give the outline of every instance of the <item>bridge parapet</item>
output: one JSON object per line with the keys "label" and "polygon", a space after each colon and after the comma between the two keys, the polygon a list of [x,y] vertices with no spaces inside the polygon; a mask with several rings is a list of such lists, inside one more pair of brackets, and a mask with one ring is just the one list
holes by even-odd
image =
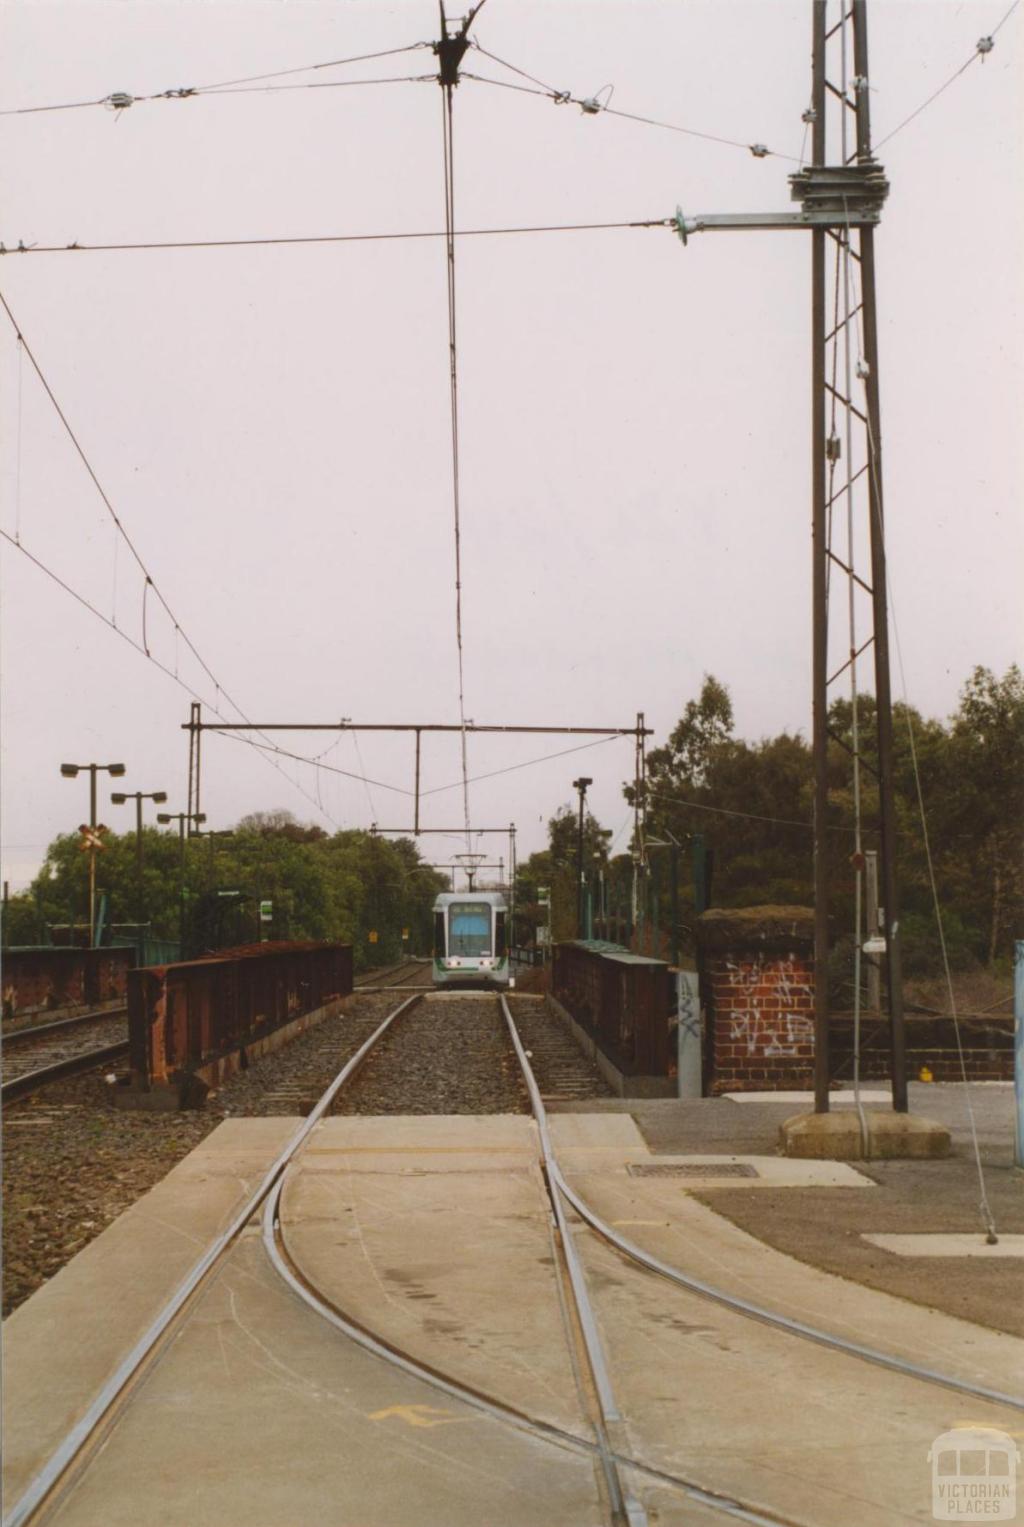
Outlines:
{"label": "bridge parapet", "polygon": [[618,945],[596,940],[579,941],[556,945],[553,959],[551,993],[562,1016],[568,1018],[612,1086],[623,1096],[673,1095],[675,1091],[674,1068],[675,1063],[673,1003],[667,963],[633,953]]}
{"label": "bridge parapet", "polygon": [[4,949],[3,954],[3,1014],[5,1021],[45,1014],[55,1017],[85,1009],[124,1003],[128,970],[135,964],[135,949],[120,947],[85,948],[74,946],[40,946]]}
{"label": "bridge parapet", "polygon": [[231,948],[196,960],[132,971],[128,986],[130,1062],[130,1085],[118,1090],[116,1101],[121,1107],[174,1108],[201,1101],[209,1087],[217,1085],[236,1070],[334,1012],[340,999],[352,991],[352,947],[334,943],[278,942]]}

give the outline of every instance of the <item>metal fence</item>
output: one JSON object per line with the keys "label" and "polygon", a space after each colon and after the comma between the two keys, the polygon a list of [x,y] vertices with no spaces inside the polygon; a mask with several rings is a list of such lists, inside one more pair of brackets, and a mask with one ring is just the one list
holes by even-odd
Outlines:
{"label": "metal fence", "polygon": [[110,943],[113,948],[133,948],[136,952],[136,965],[141,966],[164,965],[180,961],[182,952],[180,941],[176,939],[159,938],[147,932],[137,936],[113,934]]}
{"label": "metal fence", "polygon": [[626,1075],[668,1076],[675,1056],[669,1040],[673,1005],[667,964],[597,941],[579,941],[555,946],[552,971],[552,993],[617,1068]]}
{"label": "metal fence", "polygon": [[142,1090],[167,1084],[193,1073],[207,1063],[250,1045],[285,1025],[352,991],[352,947],[308,942],[257,944],[218,952],[193,961],[132,971],[128,986],[130,1060],[133,1087]]}

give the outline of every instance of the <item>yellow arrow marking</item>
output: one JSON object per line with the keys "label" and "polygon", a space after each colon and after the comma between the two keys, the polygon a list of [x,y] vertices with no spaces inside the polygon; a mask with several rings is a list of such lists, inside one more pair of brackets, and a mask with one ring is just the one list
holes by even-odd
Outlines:
{"label": "yellow arrow marking", "polygon": [[378,1421],[394,1417],[403,1420],[412,1427],[428,1428],[449,1423],[461,1419],[449,1412],[429,1405],[421,1404],[402,1405],[398,1404],[369,1414],[369,1420]]}

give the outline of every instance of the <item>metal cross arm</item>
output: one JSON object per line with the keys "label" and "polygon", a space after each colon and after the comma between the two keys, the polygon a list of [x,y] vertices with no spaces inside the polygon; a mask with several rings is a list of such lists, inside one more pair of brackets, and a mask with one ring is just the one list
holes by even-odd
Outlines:
{"label": "metal cross arm", "polygon": [[870,159],[863,163],[852,165],[810,165],[790,176],[791,197],[801,203],[801,211],[706,214],[687,216],[679,206],[670,222],[685,246],[691,234],[706,231],[792,231],[873,226],[877,224],[890,188],[880,165]]}

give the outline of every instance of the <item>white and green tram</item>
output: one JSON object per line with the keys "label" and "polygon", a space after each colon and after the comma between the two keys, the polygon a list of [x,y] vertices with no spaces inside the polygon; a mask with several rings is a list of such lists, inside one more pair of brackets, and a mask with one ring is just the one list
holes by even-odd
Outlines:
{"label": "white and green tram", "polygon": [[466,891],[439,895],[434,904],[433,980],[436,987],[508,987],[510,983],[507,918],[507,905],[501,893]]}

